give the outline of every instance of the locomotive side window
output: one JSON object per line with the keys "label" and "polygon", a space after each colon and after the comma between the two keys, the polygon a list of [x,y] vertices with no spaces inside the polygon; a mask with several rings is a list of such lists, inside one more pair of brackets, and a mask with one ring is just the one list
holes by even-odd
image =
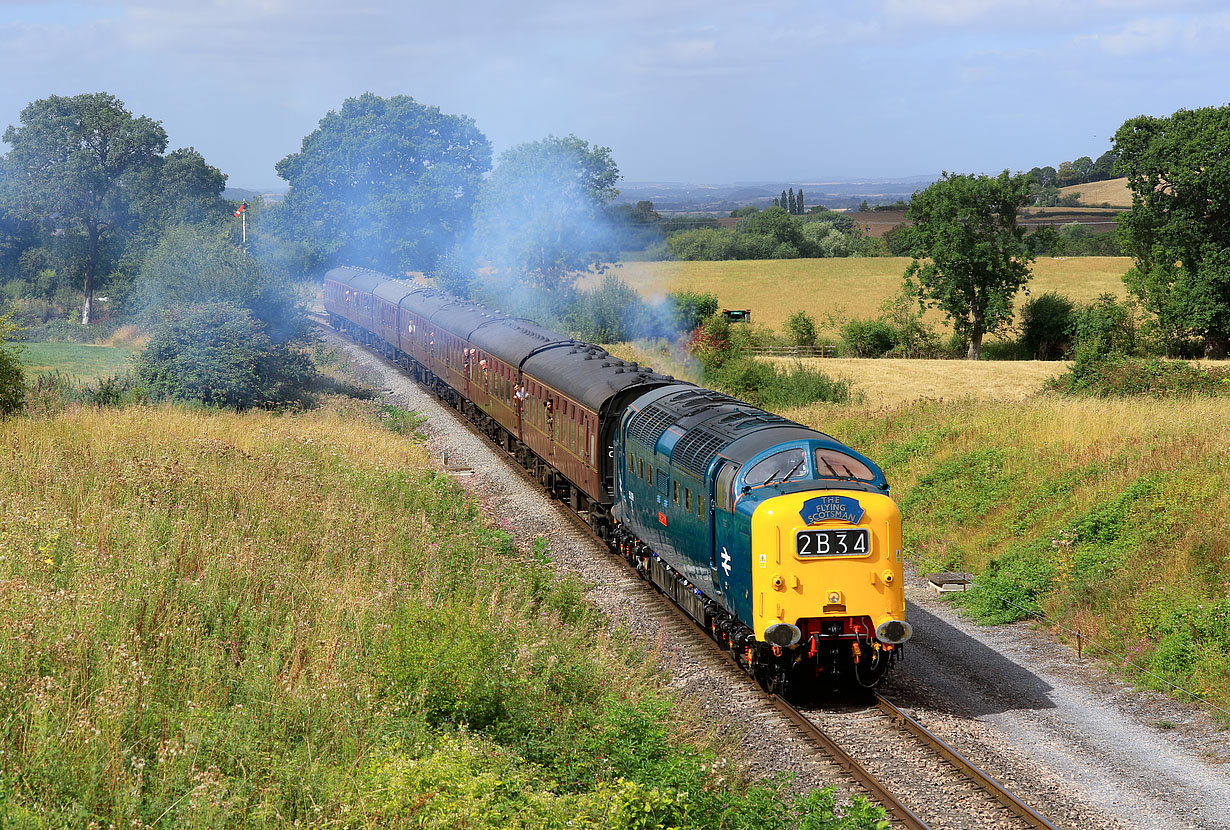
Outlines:
{"label": "locomotive side window", "polygon": [[637,459],[638,477],[644,480],[644,464],[643,459],[639,458]]}
{"label": "locomotive side window", "polygon": [[817,448],[814,452],[817,474],[821,478],[831,478],[852,479],[866,481],[873,481],[875,477],[867,465],[851,456],[831,449]]}
{"label": "locomotive side window", "polygon": [[685,509],[690,512],[692,508],[692,500],[690,488],[685,487]]}
{"label": "locomotive side window", "polygon": [[653,478],[654,474],[652,463],[651,463],[648,469],[648,473],[647,484],[652,486],[653,482]]}
{"label": "locomotive side window", "polygon": [[703,496],[698,491],[697,498],[697,515],[703,517],[705,500]]}
{"label": "locomotive side window", "polygon": [[677,480],[673,482],[673,500],[675,504],[679,504],[680,498],[679,487],[679,483]]}
{"label": "locomotive side window", "polygon": [[728,511],[732,510],[732,483],[737,467],[728,463],[723,465],[718,475],[715,485],[715,496],[718,508]]}

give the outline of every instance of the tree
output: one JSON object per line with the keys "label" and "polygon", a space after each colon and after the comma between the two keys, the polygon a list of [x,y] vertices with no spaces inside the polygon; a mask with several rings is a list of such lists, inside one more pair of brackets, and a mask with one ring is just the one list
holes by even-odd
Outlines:
{"label": "tree", "polygon": [[296,309],[286,280],[272,269],[217,231],[201,226],[180,225],[169,229],[144,259],[130,301],[133,308],[155,317],[169,309],[211,302],[222,302],[244,307],[269,328],[276,341],[284,341],[297,331]]}
{"label": "tree", "polygon": [[788,201],[787,191],[783,189],[781,193],[780,198],[777,204],[780,208],[789,212],[790,204]]}
{"label": "tree", "polygon": [[788,193],[788,212],[792,215],[797,215],[798,213],[795,194],[793,188],[791,187]]}
{"label": "tree", "polygon": [[605,208],[618,193],[615,186],[620,174],[609,148],[594,146],[574,135],[561,138],[553,136],[514,147],[502,154],[495,170],[482,187],[476,208],[475,235],[477,251],[495,266],[515,273],[526,283],[550,290],[571,287],[580,271],[600,265],[615,253],[609,249],[613,238]]}
{"label": "tree", "polygon": [[488,140],[467,116],[449,115],[402,95],[384,99],[369,92],[344,102],[340,111],[330,111],[304,140],[300,151],[281,160],[274,168],[291,186],[275,221],[285,235],[306,240],[318,249],[323,264],[342,260],[394,273],[433,268],[439,259],[471,225],[473,207],[483,175],[490,169],[491,151]]}
{"label": "tree", "polygon": [[75,267],[79,269],[83,287],[82,324],[90,323],[95,284],[107,243],[118,231],[132,223],[137,200],[143,196],[142,179],[150,175],[167,143],[167,135],[159,123],[143,116],[134,118],[117,98],[105,93],[90,93],[70,97],[52,96],[29,104],[20,112],[20,126],[9,126],[2,137],[11,147],[0,171],[4,201],[12,213],[28,220],[54,224],[56,232],[70,237]]}
{"label": "tree", "polygon": [[1083,156],[1072,162],[1073,173],[1076,179],[1076,183],[1086,183],[1090,181],[1090,177],[1094,166],[1093,160],[1088,156]]}
{"label": "tree", "polygon": [[1102,181],[1110,179],[1114,176],[1114,166],[1117,159],[1116,152],[1112,149],[1105,152],[1094,161],[1090,174],[1089,181]]}
{"label": "tree", "polygon": [[1029,200],[1029,176],[1023,173],[1012,177],[1006,170],[995,178],[944,173],[941,179],[923,191],[915,193],[906,214],[913,224],[909,231],[911,249],[929,258],[927,263],[916,257],[905,273],[906,283],[920,301],[943,310],[957,332],[969,341],[968,359],[979,359],[983,336],[1011,323],[1013,296],[1030,277],[1029,265],[1035,258],[1025,240],[1025,229],[1017,224],[1018,211]]}
{"label": "tree", "polygon": [[796,213],[799,215],[803,215],[805,211],[804,193],[801,187],[796,195]]}
{"label": "tree", "polygon": [[1118,156],[1116,172],[1127,177],[1133,200],[1132,209],[1120,218],[1120,234],[1124,251],[1135,258],[1135,265],[1123,279],[1129,289],[1156,318],[1162,334],[1173,342],[1198,339],[1209,356],[1224,356],[1230,343],[1230,106],[1179,111],[1165,118],[1142,116],[1126,121],[1115,134],[1114,149]]}

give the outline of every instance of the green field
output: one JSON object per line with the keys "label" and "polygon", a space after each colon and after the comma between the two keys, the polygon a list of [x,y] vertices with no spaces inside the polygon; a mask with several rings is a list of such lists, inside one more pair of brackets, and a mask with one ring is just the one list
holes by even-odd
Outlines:
{"label": "green field", "polygon": [[20,359],[27,374],[32,375],[43,372],[57,371],[79,380],[93,380],[125,372],[134,350],[119,346],[92,345],[63,342],[22,343]]}
{"label": "green field", "polygon": [[[912,260],[901,257],[852,258],[691,262],[628,262],[612,271],[645,297],[659,297],[668,292],[681,289],[716,292],[722,308],[751,308],[755,321],[778,329],[791,313],[803,309],[822,324],[830,314],[840,321],[878,316],[881,303],[900,289],[903,275]],[[1103,293],[1125,296],[1122,275],[1133,265],[1130,257],[1084,257],[1058,258],[1044,257],[1033,264],[1033,278],[1028,287],[1032,296],[1053,290],[1080,302],[1088,302]],[[930,312],[933,321],[938,323],[943,317],[937,312]]]}

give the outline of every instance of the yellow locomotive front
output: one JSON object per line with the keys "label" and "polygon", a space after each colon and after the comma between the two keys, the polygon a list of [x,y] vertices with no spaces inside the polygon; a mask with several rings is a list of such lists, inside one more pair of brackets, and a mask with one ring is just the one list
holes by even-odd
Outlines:
{"label": "yellow locomotive front", "polygon": [[893,662],[912,633],[905,617],[900,513],[894,501],[882,493],[844,489],[808,489],[764,498],[756,507],[751,520],[753,632],[776,656],[780,674],[824,687],[874,686]]}

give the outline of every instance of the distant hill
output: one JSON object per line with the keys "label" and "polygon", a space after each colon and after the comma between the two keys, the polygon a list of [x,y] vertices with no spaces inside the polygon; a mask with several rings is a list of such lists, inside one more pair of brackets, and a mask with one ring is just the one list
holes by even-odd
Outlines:
{"label": "distant hill", "polygon": [[739,182],[727,184],[694,184],[678,182],[620,182],[618,203],[635,203],[642,200],[652,201],[660,213],[706,213],[719,216],[749,204],[765,208],[785,189],[803,190],[806,206],[821,206],[837,209],[856,209],[864,200],[873,206],[891,204],[899,200],[908,200],[915,191],[924,189],[939,177],[930,175],[905,178],[844,180],[801,179],[785,182]]}
{"label": "distant hill", "polygon": [[1131,208],[1131,194],[1128,188],[1126,177],[1109,180],[1076,185],[1061,188],[1060,192],[1063,197],[1074,192],[1080,194],[1080,204],[1092,207],[1099,207],[1106,204],[1112,207]]}

